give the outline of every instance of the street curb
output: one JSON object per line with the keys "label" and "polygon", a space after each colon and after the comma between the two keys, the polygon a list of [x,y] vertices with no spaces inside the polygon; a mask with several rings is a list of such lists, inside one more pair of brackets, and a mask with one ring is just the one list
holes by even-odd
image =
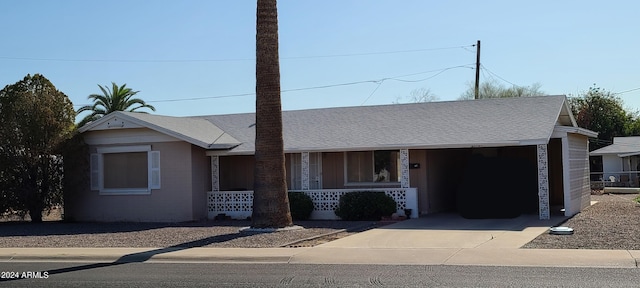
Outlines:
{"label": "street curb", "polygon": [[293,256],[311,248],[278,248],[283,250],[277,250],[265,248],[191,248],[185,249],[177,248],[173,249],[153,248],[143,249],[121,248],[54,248],[50,249],[42,248],[16,248],[12,249],[0,248],[0,262],[89,262],[112,263],[141,263],[164,262],[205,262],[250,263],[288,263]]}
{"label": "street curb", "polygon": [[492,266],[509,267],[588,267],[637,269],[640,250],[565,250],[543,249],[455,249],[449,248],[439,249],[321,248],[303,247],[305,248],[214,248],[162,249],[105,248],[101,249],[73,248],[48,249],[44,248],[33,249],[27,248],[0,248],[0,263],[13,262],[65,262],[122,264],[131,263],[224,263],[289,264],[359,264],[404,265]]}

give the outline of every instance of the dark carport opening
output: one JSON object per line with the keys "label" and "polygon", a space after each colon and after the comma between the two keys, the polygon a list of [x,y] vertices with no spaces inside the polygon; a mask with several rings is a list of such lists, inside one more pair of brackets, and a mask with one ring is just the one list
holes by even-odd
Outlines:
{"label": "dark carport opening", "polygon": [[[431,159],[438,172],[429,173],[430,189],[433,193],[430,198],[432,206],[431,212],[455,212],[466,218],[475,219],[487,219],[514,218],[524,214],[537,214],[539,210],[537,147],[532,145],[527,146],[519,146],[488,148],[458,149],[448,149],[433,151]],[[562,182],[562,164],[561,145],[559,139],[552,139],[548,146],[548,174],[550,197],[549,201],[553,211],[559,212],[563,205]]]}

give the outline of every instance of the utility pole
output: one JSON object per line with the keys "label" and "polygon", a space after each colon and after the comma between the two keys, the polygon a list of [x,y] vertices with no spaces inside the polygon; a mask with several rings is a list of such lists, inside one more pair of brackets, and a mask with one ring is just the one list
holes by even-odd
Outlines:
{"label": "utility pole", "polygon": [[475,99],[479,99],[479,88],[480,68],[480,40],[477,40],[476,48],[477,48],[476,62],[476,66],[475,85]]}

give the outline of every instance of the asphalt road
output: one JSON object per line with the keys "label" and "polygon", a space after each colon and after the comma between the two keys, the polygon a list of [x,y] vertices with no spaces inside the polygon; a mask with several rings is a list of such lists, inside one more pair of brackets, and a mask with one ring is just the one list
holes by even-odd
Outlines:
{"label": "asphalt road", "polygon": [[[639,269],[567,268],[512,267],[452,266],[332,265],[259,264],[197,263],[70,263],[0,262],[0,272],[5,279],[1,280],[0,287],[599,287],[638,287],[640,283]],[[42,277],[29,279],[6,279],[16,275],[10,271],[16,272],[21,276]]]}

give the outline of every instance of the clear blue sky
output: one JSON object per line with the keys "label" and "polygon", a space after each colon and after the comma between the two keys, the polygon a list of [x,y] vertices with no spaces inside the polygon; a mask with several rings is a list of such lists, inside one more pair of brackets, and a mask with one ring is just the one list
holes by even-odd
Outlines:
{"label": "clear blue sky", "polygon": [[[441,101],[456,100],[474,79],[475,48],[470,46],[481,40],[482,81],[493,78],[507,86],[511,83],[524,86],[539,82],[547,94],[574,94],[583,92],[594,84],[612,92],[632,91],[620,94],[628,109],[640,110],[640,88],[640,64],[640,33],[638,21],[639,1],[521,1],[329,0],[282,0],[278,2],[280,34],[281,80],[283,91],[283,109],[288,110],[341,106],[373,105],[407,101],[411,91],[422,88],[431,90]],[[8,0],[0,2],[0,86],[14,84],[27,74],[41,73],[69,97],[76,107],[88,103],[87,95],[100,92],[97,84],[123,83],[140,92],[137,96],[155,106],[158,114],[180,116],[255,112],[255,1],[246,0],[128,1],[79,1]]]}

